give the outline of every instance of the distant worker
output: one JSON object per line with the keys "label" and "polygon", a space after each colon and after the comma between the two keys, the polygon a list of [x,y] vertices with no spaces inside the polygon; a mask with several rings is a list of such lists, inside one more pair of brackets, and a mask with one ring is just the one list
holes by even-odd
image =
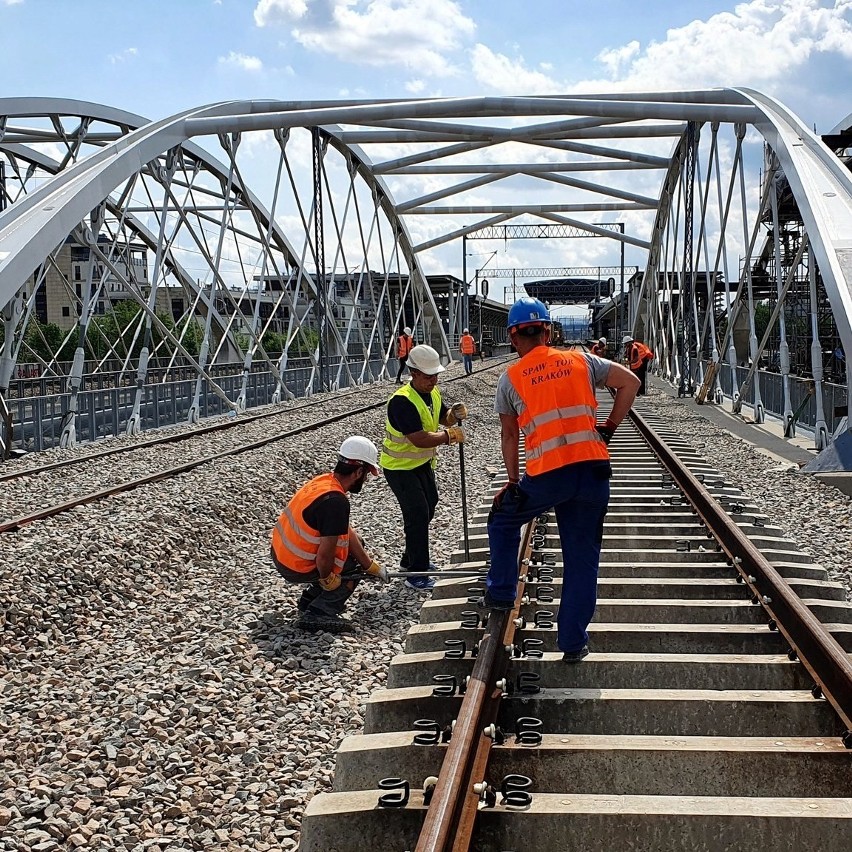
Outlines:
{"label": "distant worker", "polygon": [[[596,608],[596,589],[605,514],[608,507],[611,470],[607,445],[631,406],[640,382],[624,367],[588,353],[560,350],[549,346],[551,324],[545,304],[527,296],[512,305],[508,317],[509,336],[520,357],[498,380],[495,405],[501,424],[501,446],[508,482],[494,498],[488,521],[488,531],[491,563],[481,606],[499,611],[512,610],[517,592],[518,571],[517,560],[522,525],[554,507],[563,557],[562,589],[557,620],[557,643],[566,663],[578,663],[589,653],[587,628]],[[616,390],[611,411],[604,424],[597,424],[595,387]],[[519,443],[521,430],[525,437],[526,473],[520,476]]]}
{"label": "distant worker", "polygon": [[[405,548],[400,561],[402,570],[414,572],[436,571],[437,567],[429,560],[429,527],[439,499],[434,471],[437,463],[437,447],[464,442],[465,436],[461,427],[455,424],[468,416],[464,403],[457,403],[448,410],[437,387],[438,374],[444,371],[438,352],[428,345],[417,345],[410,351],[408,365],[412,379],[390,397],[387,407],[386,431],[380,461],[387,482],[397,499],[402,512],[405,537]],[[435,580],[422,574],[408,578],[405,585],[426,592],[433,588]]]}
{"label": "distant worker", "polygon": [[339,616],[360,580],[367,576],[387,582],[388,572],[367,555],[361,540],[350,525],[350,505],[347,493],[359,493],[368,475],[378,476],[376,447],[368,438],[353,435],[341,443],[334,471],[313,478],[297,491],[279,517],[271,535],[271,558],[278,573],[288,582],[307,584],[297,605],[302,615],[296,626],[311,632],[322,631],[334,633],[352,631],[353,624]]}
{"label": "distant worker", "polygon": [[401,379],[402,373],[406,366],[409,355],[414,345],[411,328],[406,325],[398,339],[397,346],[397,355],[399,362],[399,367],[396,379],[396,383],[401,385]]}
{"label": "distant worker", "polygon": [[625,335],[622,341],[625,347],[625,356],[629,369],[636,375],[640,382],[640,386],[637,395],[641,396],[646,394],[646,377],[648,366],[654,357],[654,353],[642,342],[634,339],[631,335]]}
{"label": "distant worker", "polygon": [[472,374],[473,370],[473,356],[476,351],[476,343],[468,328],[464,328],[463,333],[459,342],[459,346],[462,356],[466,375]]}
{"label": "distant worker", "polygon": [[607,353],[607,339],[604,337],[600,337],[596,343],[591,347],[591,353],[598,357],[605,358]]}

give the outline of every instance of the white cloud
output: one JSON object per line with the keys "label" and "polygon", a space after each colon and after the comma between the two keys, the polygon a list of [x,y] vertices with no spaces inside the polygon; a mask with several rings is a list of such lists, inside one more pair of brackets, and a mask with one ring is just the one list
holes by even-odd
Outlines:
{"label": "white cloud", "polygon": [[452,60],[465,39],[471,37],[475,30],[475,22],[463,14],[458,3],[453,0],[259,0],[253,17],[258,26],[299,24],[290,33],[294,40],[310,51],[332,55],[340,61],[380,67],[397,65],[431,76],[445,76],[457,72]]}
{"label": "white cloud", "polygon": [[635,41],[618,48],[605,50],[597,57],[610,70],[610,80],[617,80],[620,88],[644,89],[653,88],[682,89],[729,85],[751,85],[772,88],[774,83],[794,79],[801,68],[818,53],[833,52],[852,59],[852,2],[839,0],[830,8],[823,7],[818,0],[753,0],[735,6],[734,11],[716,14],[704,21],[696,20],[680,28],[669,30],[664,41],[652,42],[643,49]]}
{"label": "white cloud", "polygon": [[597,59],[608,68],[612,77],[617,77],[624,65],[634,59],[640,53],[640,42],[633,40],[626,45],[615,49],[607,49],[603,51],[598,55]]}
{"label": "white cloud", "polygon": [[406,82],[405,86],[406,90],[414,94],[418,94],[424,90],[426,85],[424,81],[420,79],[413,79]]}
{"label": "white cloud", "polygon": [[519,95],[538,94],[546,94],[564,91],[564,85],[542,71],[527,68],[523,58],[512,59],[504,55],[495,53],[483,44],[477,44],[470,52],[471,64],[474,76],[478,82],[494,90],[502,93]]}
{"label": "white cloud", "polygon": [[259,72],[263,70],[263,65],[262,60],[257,57],[242,54],[231,50],[226,57],[219,57],[218,62],[220,66],[228,66],[235,67],[248,72]]}
{"label": "white cloud", "polygon": [[5,6],[10,6],[18,5],[23,4],[24,0],[3,0]]}
{"label": "white cloud", "polygon": [[111,64],[118,64],[130,60],[138,55],[138,49],[134,47],[130,47],[118,53],[110,54],[107,57]]}
{"label": "white cloud", "polygon": [[290,23],[303,17],[307,11],[307,0],[259,0],[254,12],[254,19],[257,26],[262,27],[269,25]]}
{"label": "white cloud", "polygon": [[479,43],[471,52],[471,70],[479,83],[495,91],[510,94],[605,91],[682,90],[720,86],[752,86],[771,92],[798,82],[798,74],[816,55],[834,53],[846,60],[852,59],[852,0],[838,0],[827,8],[818,0],[750,0],[735,6],[733,11],[719,13],[667,31],[665,39],[644,45],[635,40],[602,50],[596,57],[605,74],[600,77],[581,81],[555,80],[548,65],[542,64],[538,70],[528,67],[522,57],[510,58]]}

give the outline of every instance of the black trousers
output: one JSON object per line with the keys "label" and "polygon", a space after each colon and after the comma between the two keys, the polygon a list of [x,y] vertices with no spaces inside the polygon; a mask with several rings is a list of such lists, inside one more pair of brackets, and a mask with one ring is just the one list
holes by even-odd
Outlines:
{"label": "black trousers", "polygon": [[389,486],[398,500],[402,512],[405,536],[405,549],[400,561],[403,570],[418,571],[429,571],[429,525],[433,517],[439,500],[435,475],[430,463],[426,463],[413,470],[383,470],[384,475]]}
{"label": "black trousers", "polygon": [[640,381],[640,386],[637,395],[646,395],[646,376],[649,362],[647,360],[643,360],[638,368],[633,371],[634,373]]}
{"label": "black trousers", "polygon": [[292,583],[309,584],[304,590],[298,603],[298,609],[302,612],[309,612],[321,616],[339,615],[344,609],[347,601],[364,575],[363,571],[352,556],[348,557],[340,574],[341,582],[337,589],[330,591],[323,588],[319,582],[319,574],[317,570],[306,573],[295,572],[279,563],[272,551],[271,556],[276,570],[286,581]]}
{"label": "black trousers", "polygon": [[405,357],[399,358],[399,367],[398,372],[395,380],[399,383],[401,380],[402,373],[406,366],[408,358],[406,355]]}

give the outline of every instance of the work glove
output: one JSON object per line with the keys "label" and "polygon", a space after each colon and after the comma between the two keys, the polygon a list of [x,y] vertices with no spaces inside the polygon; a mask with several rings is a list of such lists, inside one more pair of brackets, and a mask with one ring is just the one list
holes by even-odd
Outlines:
{"label": "work glove", "polygon": [[335,573],[332,573],[327,576],[318,580],[319,585],[326,591],[330,592],[336,590],[341,584],[341,579],[339,575]]}
{"label": "work glove", "polygon": [[492,510],[496,510],[500,508],[508,495],[512,499],[517,500],[520,492],[519,483],[517,482],[510,481],[500,489],[495,496],[492,503]]}
{"label": "work glove", "polygon": [[613,436],[617,426],[609,418],[602,424],[596,424],[596,430],[603,440],[608,445]]}
{"label": "work glove", "polygon": [[366,570],[366,574],[384,583],[388,582],[389,580],[388,570],[379,565],[374,559]]}
{"label": "work glove", "polygon": [[465,439],[465,434],[460,426],[450,426],[445,429],[448,437],[448,445],[464,443]]}
{"label": "work glove", "polygon": [[451,406],[450,411],[456,421],[462,421],[468,417],[468,411],[465,404],[462,402],[457,402]]}

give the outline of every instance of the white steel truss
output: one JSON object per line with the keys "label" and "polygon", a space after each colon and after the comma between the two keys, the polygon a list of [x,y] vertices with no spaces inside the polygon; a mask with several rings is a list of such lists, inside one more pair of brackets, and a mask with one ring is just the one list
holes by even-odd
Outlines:
{"label": "white steel truss", "polygon": [[[433,252],[460,237],[510,223],[520,226],[556,225],[613,239],[644,254],[644,273],[627,294],[630,326],[655,349],[659,372],[685,391],[716,399],[727,393],[765,417],[760,366],[769,339],[779,354],[780,412],[789,431],[796,428],[795,371],[800,369],[785,307],[802,279],[815,304],[806,320],[814,335],[808,376],[819,385],[825,377],[818,303],[824,299],[843,352],[852,351],[852,184],[847,166],[782,105],[753,89],[721,89],[708,91],[536,97],[314,102],[228,102],[197,108],[153,123],[107,106],[52,99],[0,100],[0,295],[4,336],[0,351],[0,396],[6,409],[22,364],[34,378],[64,377],[61,444],[75,443],[80,395],[99,373],[115,386],[130,383],[121,427],[133,433],[151,423],[148,383],[195,378],[182,412],[191,421],[217,407],[237,411],[290,395],[387,378],[397,330],[406,324],[449,359],[453,315],[440,317],[424,271]],[[73,315],[60,338],[46,334],[44,292],[64,294]],[[752,179],[755,142],[762,143],[767,171],[761,187]],[[823,410],[813,424],[818,445],[826,446],[832,433]],[[273,165],[259,179],[253,164],[259,147]],[[251,392],[256,372],[275,386],[265,395]],[[771,321],[758,340],[757,319],[767,302]],[[142,257],[145,276],[133,274]]]}

